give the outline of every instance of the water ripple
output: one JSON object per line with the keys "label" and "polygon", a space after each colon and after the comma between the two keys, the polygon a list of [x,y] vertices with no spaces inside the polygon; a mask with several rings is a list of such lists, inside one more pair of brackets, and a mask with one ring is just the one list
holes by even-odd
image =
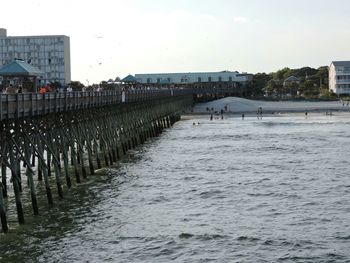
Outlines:
{"label": "water ripple", "polygon": [[[29,224],[11,229],[9,235],[0,235],[0,262],[211,262],[350,262],[349,241],[350,226],[348,220],[350,209],[350,169],[347,146],[350,136],[350,122],[342,117],[333,116],[331,121],[325,116],[306,119],[290,116],[277,118],[267,117],[262,121],[247,117],[243,122],[231,119],[209,121],[205,119],[186,120],[175,124],[173,128],[165,132],[158,138],[151,139],[116,166],[101,171],[87,183],[69,192],[65,201],[48,210],[42,209],[40,216],[29,219]],[[41,206],[46,202],[43,195]],[[201,122],[194,127],[193,122]],[[10,220],[17,221],[14,215]]]}

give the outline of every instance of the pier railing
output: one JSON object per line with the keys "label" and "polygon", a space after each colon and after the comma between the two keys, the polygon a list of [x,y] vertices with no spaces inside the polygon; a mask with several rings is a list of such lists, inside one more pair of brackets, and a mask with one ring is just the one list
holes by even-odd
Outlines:
{"label": "pier railing", "polygon": [[0,94],[0,120],[38,116],[50,113],[55,113],[82,109],[102,107],[115,104],[137,102],[144,101],[172,96],[177,96],[194,94],[213,93],[225,93],[232,92],[232,89],[224,88],[194,89],[177,89],[155,90],[143,90],[121,91],[82,92],[46,93],[42,94],[36,93]]}

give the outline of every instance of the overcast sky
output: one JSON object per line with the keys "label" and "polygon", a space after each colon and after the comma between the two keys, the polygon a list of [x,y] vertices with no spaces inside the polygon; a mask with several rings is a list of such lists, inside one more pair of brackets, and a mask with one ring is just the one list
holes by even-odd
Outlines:
{"label": "overcast sky", "polygon": [[63,0],[3,0],[1,4],[0,27],[6,28],[9,36],[38,35],[66,35],[70,37],[71,45],[71,60],[72,80],[78,80],[85,84],[98,83],[103,80],[113,79],[118,76],[122,78],[128,74],[149,73],[237,70],[250,73],[275,71],[284,67],[296,68],[304,66],[317,67],[330,64],[331,60],[350,60],[350,0],[295,0],[291,1],[279,0]]}

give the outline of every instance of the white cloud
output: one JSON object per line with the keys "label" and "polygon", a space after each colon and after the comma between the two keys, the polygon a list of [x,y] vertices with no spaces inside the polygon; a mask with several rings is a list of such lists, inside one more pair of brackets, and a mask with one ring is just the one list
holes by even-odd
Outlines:
{"label": "white cloud", "polygon": [[238,17],[234,17],[234,22],[238,23],[245,24],[249,22],[249,19],[246,17],[240,16],[236,16]]}

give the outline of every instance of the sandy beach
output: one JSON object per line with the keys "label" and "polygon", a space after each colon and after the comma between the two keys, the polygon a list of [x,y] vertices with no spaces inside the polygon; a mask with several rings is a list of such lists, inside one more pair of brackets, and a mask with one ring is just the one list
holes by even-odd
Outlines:
{"label": "sandy beach", "polygon": [[226,113],[233,114],[256,114],[258,108],[261,106],[263,113],[274,114],[293,113],[316,112],[325,113],[346,112],[350,112],[350,106],[344,105],[339,101],[320,101],[316,102],[300,101],[265,101],[251,100],[242,98],[234,97],[228,97],[221,99],[204,103],[197,103],[193,109],[193,114],[207,114],[207,108],[212,109],[213,107],[214,111],[220,112],[222,108]]}

